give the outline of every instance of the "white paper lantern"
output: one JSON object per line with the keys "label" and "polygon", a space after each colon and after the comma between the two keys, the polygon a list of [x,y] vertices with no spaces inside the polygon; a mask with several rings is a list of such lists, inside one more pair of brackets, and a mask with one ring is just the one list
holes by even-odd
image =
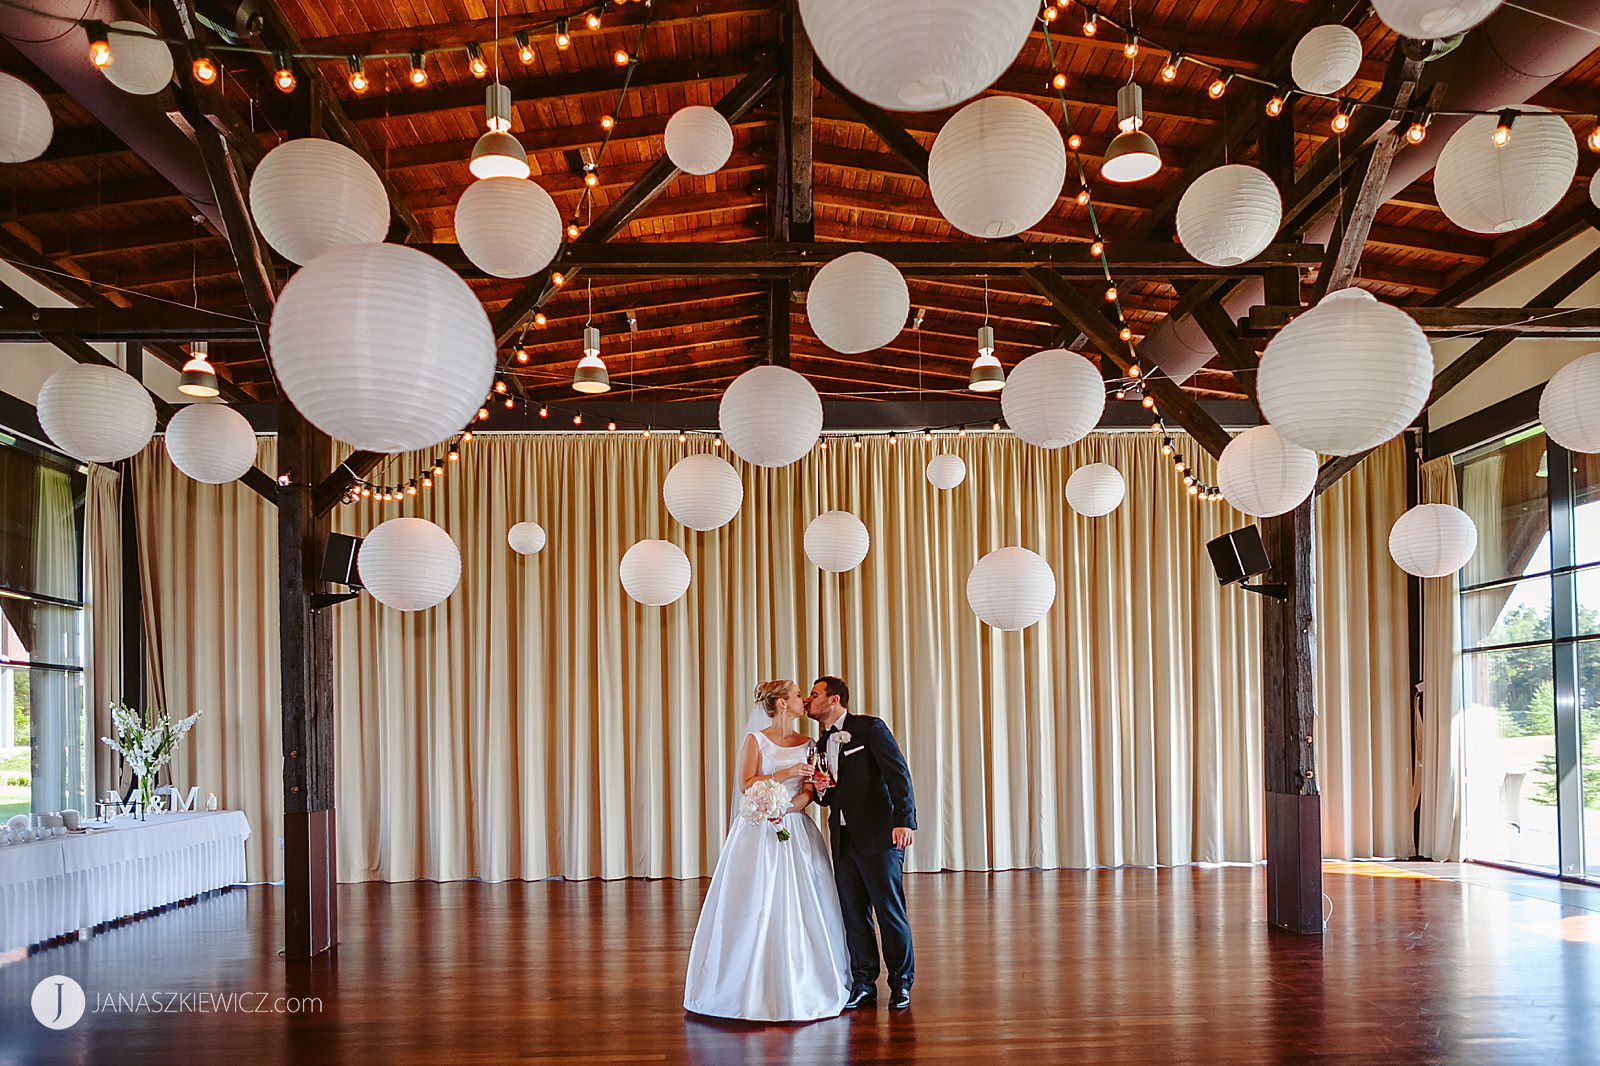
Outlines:
{"label": "white paper lantern", "polygon": [[1600,352],[1592,352],[1563,366],[1554,374],[1541,393],[1539,409],[1541,421],[1549,438],[1571,451],[1583,453],[1600,452]]}
{"label": "white paper lantern", "polygon": [[1124,478],[1115,467],[1104,463],[1092,463],[1079,468],[1070,475],[1065,487],[1065,494],[1071,508],[1077,513],[1086,517],[1098,517],[1106,515],[1118,507],[1125,497],[1126,487]]}
{"label": "white paper lantern", "polygon": [[1499,8],[1505,0],[1373,0],[1373,7],[1381,20],[1400,35],[1418,40],[1448,38],[1464,32],[1483,22]]}
{"label": "white paper lantern", "polygon": [[1176,229],[1183,248],[1197,260],[1215,266],[1233,266],[1257,257],[1272,241],[1279,229],[1282,213],[1281,195],[1275,183],[1262,170],[1249,165],[1231,164],[1212,169],[1195,180],[1181,197],[1176,213]]}
{"label": "white paper lantern", "polygon": [[266,154],[252,176],[249,191],[251,213],[264,238],[272,248],[297,265],[306,265],[321,254],[338,247],[383,241],[388,228],[390,213],[388,198],[380,177],[360,155],[343,145],[320,138],[302,138],[281,143]]}
{"label": "white paper lantern", "polygon": [[138,381],[118,368],[88,364],[78,364],[55,371],[40,388],[37,404],[39,423],[51,440],[71,456],[86,462],[108,463],[130,457],[144,448],[152,438],[156,423],[156,411],[150,395]]}
{"label": "white paper lantern", "polygon": [[774,365],[761,365],[744,372],[726,390],[719,404],[718,419],[722,435],[733,452],[749,462],[762,467],[781,467],[797,461],[816,444],[822,430],[823,414],[821,401],[815,389],[804,377],[792,370]]}
{"label": "white paper lantern", "polygon": [[696,105],[682,108],[675,112],[668,121],[664,131],[664,143],[666,154],[673,164],[681,170],[694,175],[709,175],[721,169],[729,159],[734,145],[734,133],[727,119],[713,107]]}
{"label": "white paper lantern", "polygon": [[412,517],[399,517],[382,522],[364,538],[358,551],[358,573],[363,584],[382,605],[401,611],[417,611],[431,608],[446,599],[456,589],[461,573],[461,560],[458,547],[447,532],[429,520]]}
{"label": "white paper lantern", "polygon": [[122,20],[109,23],[107,41],[111,50],[112,62],[101,69],[108,81],[125,92],[138,95],[154,95],[160,93],[171,83],[174,72],[174,63],[170,46],[156,37],[151,29],[138,22]]}
{"label": "white paper lantern", "polygon": [[957,229],[977,237],[998,238],[1011,236],[1033,227],[1053,209],[1061,193],[1066,171],[1065,145],[1055,123],[1038,106],[1015,97],[994,95],[966,105],[942,127],[928,156],[929,189],[942,215]]}
{"label": "white paper lantern", "polygon": [[1004,631],[1022,630],[1039,622],[1053,605],[1056,593],[1056,578],[1049,564],[1036,553],[1022,547],[1002,547],[982,557],[969,573],[966,589],[969,606],[980,619],[992,627]]}
{"label": "white paper lantern", "polygon": [[510,547],[519,554],[524,555],[536,554],[543,550],[547,542],[546,532],[537,522],[523,521],[513,525],[508,532],[507,538]]}
{"label": "white paper lantern", "polygon": [[807,320],[820,341],[835,351],[846,354],[856,354],[880,348],[894,339],[907,322],[910,309],[909,289],[903,276],[893,264],[874,254],[859,251],[847,253],[828,262],[815,275],[806,296]]}
{"label": "white paper lantern", "polygon": [[530,180],[507,177],[481,179],[468,185],[457,204],[454,220],[457,241],[466,257],[484,272],[500,278],[525,278],[545,268],[554,259],[564,237],[560,211],[546,191]]}
{"label": "white paper lantern", "polygon": [[1460,508],[1444,504],[1422,504],[1408,510],[1393,524],[1388,543],[1391,556],[1399,567],[1410,575],[1426,578],[1445,577],[1461,569],[1472,557],[1477,545],[1477,528],[1468,514]]}
{"label": "white paper lantern", "polygon": [[53,120],[46,101],[31,85],[10,74],[0,72],[0,163],[15,163],[36,159],[46,151],[53,135]]}
{"label": "white paper lantern", "polygon": [[1533,105],[1523,104],[1511,108],[1521,113],[1511,126],[1509,143],[1497,147],[1492,138],[1500,120],[1494,115],[1473,116],[1452,135],[1438,157],[1433,185],[1439,206],[1452,223],[1466,230],[1482,233],[1501,233],[1527,226],[1549,212],[1564,196],[1575,178],[1578,159],[1577,141],[1567,121]]}
{"label": "white paper lantern", "polygon": [[1218,484],[1226,500],[1239,511],[1254,517],[1271,517],[1289,512],[1310,496],[1318,475],[1319,463],[1317,454],[1290,441],[1269,424],[1250,429],[1234,438],[1223,450],[1218,463]]}
{"label": "white paper lantern", "polygon": [[1283,328],[1268,344],[1258,370],[1258,400],[1266,419],[1291,441],[1322,454],[1347,455],[1383,444],[1409,425],[1421,411],[1432,388],[1433,358],[1427,338],[1414,320],[1401,309],[1377,301],[1371,294],[1354,287],[1335,291]]}
{"label": "white paper lantern", "polygon": [[1352,81],[1358,72],[1363,56],[1361,40],[1353,30],[1338,24],[1326,24],[1311,29],[1296,45],[1291,58],[1291,78],[1300,89],[1310,94],[1327,95],[1337,93]]}
{"label": "white paper lantern", "polygon": [[807,525],[803,538],[803,548],[808,558],[820,569],[831,572],[843,572],[856,568],[865,558],[870,548],[870,536],[867,527],[854,515],[847,511],[831,510],[818,515]]}
{"label": "white paper lantern", "polygon": [[685,553],[673,543],[662,540],[641,540],[628,549],[620,562],[620,578],[626,592],[634,600],[647,606],[664,606],[679,600],[687,590],[691,579],[691,566]]}
{"label": "white paper lantern", "polygon": [[480,300],[455,272],[425,252],[396,244],[364,244],[331,250],[297,272],[281,292],[271,320],[269,344],[274,371],[290,401],[311,422],[333,436],[363,450],[389,452],[432,447],[468,425],[491,388],[495,367],[495,338]]}
{"label": "white paper lantern", "polygon": [[960,485],[966,477],[967,468],[963,459],[956,455],[946,453],[934,456],[928,463],[926,469],[927,480],[936,488],[942,490],[950,490]]}
{"label": "white paper lantern", "polygon": [[733,519],[742,504],[745,489],[736,470],[723,459],[711,454],[695,454],[678,461],[667,474],[663,484],[663,497],[669,513],[682,524],[697,531],[708,531],[721,527]]}
{"label": "white paper lantern", "polygon": [[169,457],[177,469],[194,480],[210,484],[220,484],[237,480],[253,467],[257,458],[257,440],[252,426],[242,414],[230,407],[215,403],[197,403],[183,407],[172,417],[165,430],[165,444]]}
{"label": "white paper lantern", "polygon": [[1105,387],[1099,372],[1084,356],[1064,349],[1048,349],[1025,358],[1012,370],[1001,398],[1003,414],[1008,425],[1022,440],[1039,447],[1053,449],[1067,446],[1081,439],[1097,425],[1104,411]]}
{"label": "white paper lantern", "polygon": [[1013,63],[1026,40],[1038,14],[1038,3],[1027,0],[987,0],[983,4],[962,0],[934,0],[911,7],[894,0],[801,0],[800,13],[818,59],[847,89],[864,100],[891,111],[930,111],[953,107],[992,85]]}

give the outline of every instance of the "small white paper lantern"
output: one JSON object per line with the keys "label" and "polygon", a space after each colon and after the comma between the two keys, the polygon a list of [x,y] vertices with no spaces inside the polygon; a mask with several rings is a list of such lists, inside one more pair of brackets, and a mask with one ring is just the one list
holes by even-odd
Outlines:
{"label": "small white paper lantern", "polygon": [[508,545],[517,553],[523,555],[536,554],[543,550],[547,542],[546,532],[537,522],[523,521],[513,525],[508,532]]}
{"label": "small white paper lantern", "polygon": [[1571,451],[1583,453],[1600,452],[1600,352],[1592,352],[1561,367],[1544,387],[1539,403],[1540,419],[1549,438]]}
{"label": "small white paper lantern", "polygon": [[1010,373],[1006,388],[1001,395],[1003,414],[1008,425],[1022,440],[1039,447],[1050,449],[1065,447],[1083,438],[1097,425],[1104,411],[1105,387],[1099,372],[1084,356],[1064,349],[1048,349],[1025,358]]}
{"label": "small white paper lantern", "polygon": [[1421,411],[1432,388],[1433,358],[1427,338],[1415,321],[1401,309],[1380,302],[1364,290],[1352,287],[1332,292],[1273,336],[1263,355],[1258,374],[1258,402],[1268,421],[1291,441],[1322,454],[1347,455],[1383,444],[1409,425]]}
{"label": "small white paper lantern", "polygon": [[942,490],[950,490],[958,486],[965,480],[967,469],[965,462],[960,456],[944,453],[933,457],[928,463],[926,469],[927,480],[936,488]]}
{"label": "small white paper lantern", "polygon": [[1042,557],[1027,549],[1013,546],[1000,548],[982,557],[969,573],[966,589],[969,606],[980,619],[995,629],[1014,632],[1038,623],[1053,605],[1057,589],[1056,578],[1050,566]]}
{"label": "small white paper lantern", "polygon": [[561,213],[548,193],[531,180],[508,177],[493,177],[472,182],[459,199],[454,216],[455,235],[462,251],[473,264],[492,276],[503,278],[526,278],[550,265],[561,245],[563,234]]}
{"label": "small white paper lantern", "polygon": [[931,111],[953,107],[989,87],[1011,66],[1027,39],[1039,10],[1038,3],[1027,0],[987,0],[982,4],[944,0],[910,8],[895,0],[801,0],[800,13],[818,59],[847,89],[864,100],[891,111]]}
{"label": "small white paper lantern", "polygon": [[836,352],[854,354],[879,349],[894,339],[906,324],[910,309],[909,287],[897,267],[877,255],[860,251],[847,253],[828,262],[816,274],[806,295],[807,319],[819,340]]}
{"label": "small white paper lantern", "polygon": [[721,169],[727,162],[734,146],[734,133],[727,119],[713,107],[695,105],[679,109],[669,119],[664,131],[664,145],[667,156],[676,167],[692,175],[709,175]]}
{"label": "small white paper lantern", "polygon": [[241,413],[226,405],[214,403],[197,403],[183,407],[170,419],[165,432],[165,447],[175,467],[190,478],[207,484],[221,484],[237,480],[253,467],[257,458],[257,440],[252,426]]}
{"label": "small white paper lantern", "polygon": [[1281,224],[1282,204],[1278,186],[1262,171],[1254,166],[1231,164],[1212,169],[1194,181],[1181,197],[1176,213],[1176,229],[1183,248],[1197,260],[1215,266],[1233,266],[1257,257],[1272,241]]}
{"label": "small white paper lantern", "polygon": [[488,318],[475,293],[454,271],[424,252],[401,245],[373,243],[331,250],[297,272],[281,292],[270,322],[269,347],[274,370],[290,402],[315,425],[336,438],[366,451],[391,452],[432,447],[468,425],[491,388],[495,367],[495,340]]}
{"label": "small white paper lantern", "polygon": [[414,517],[399,517],[382,522],[364,537],[357,553],[358,573],[363,584],[379,602],[392,609],[409,612],[429,609],[445,600],[457,587],[461,571],[461,560],[458,547],[447,532],[431,521]]}
{"label": "small white paper lantern", "polygon": [[1271,517],[1289,512],[1310,496],[1320,468],[1317,454],[1289,440],[1269,424],[1250,429],[1234,438],[1223,450],[1218,463],[1218,484],[1226,500],[1239,511],[1254,517]]}
{"label": "small white paper lantern", "polygon": [[663,484],[663,497],[670,515],[688,528],[703,532],[719,528],[732,520],[740,508],[744,494],[743,484],[736,470],[720,457],[709,454],[695,454],[678,461],[667,474]]}
{"label": "small white paper lantern", "polygon": [[647,606],[665,606],[679,600],[687,590],[691,579],[691,565],[685,553],[673,543],[662,540],[641,540],[628,549],[620,562],[620,578],[626,592],[634,600]]}
{"label": "small white paper lantern", "polygon": [[387,194],[379,176],[360,155],[343,145],[325,139],[309,137],[283,142],[266,154],[252,176],[249,191],[251,213],[262,234],[272,248],[294,263],[304,266],[323,253],[342,246],[384,241],[390,216]]}
{"label": "small white paper lantern", "polygon": [[1055,123],[1038,106],[1015,97],[994,95],[967,104],[942,127],[929,154],[929,189],[942,215],[957,229],[977,237],[999,238],[1012,236],[1034,226],[1053,209],[1061,193],[1066,171],[1065,145]]}
{"label": "small white paper lantern", "polygon": [[803,538],[803,548],[808,558],[822,570],[838,573],[853,569],[865,559],[870,547],[870,535],[868,529],[855,515],[843,510],[831,510],[818,515],[807,525]]}
{"label": "small white paper lantern", "polygon": [[1363,57],[1361,40],[1353,30],[1338,24],[1326,24],[1311,29],[1297,44],[1291,56],[1291,76],[1295,84],[1304,92],[1321,95],[1336,94],[1352,81],[1358,72]]}
{"label": "small white paper lantern", "polygon": [[156,37],[151,29],[138,22],[121,20],[109,23],[107,41],[111,50],[112,63],[101,69],[107,80],[123,91],[137,95],[154,95],[163,91],[173,79],[174,64],[170,46]]}
{"label": "small white paper lantern", "polygon": [[136,379],[114,367],[79,363],[54,372],[40,388],[37,405],[38,418],[42,428],[52,441],[73,457],[86,462],[109,463],[133,456],[152,440],[157,416],[150,394]]}
{"label": "small white paper lantern", "polygon": [[48,149],[53,133],[53,120],[46,101],[32,86],[11,74],[0,72],[0,163],[24,162],[38,158]]}
{"label": "small white paper lantern", "polygon": [[719,404],[718,419],[722,435],[733,452],[749,462],[762,467],[781,467],[797,461],[816,444],[822,430],[823,414],[821,400],[814,387],[800,374],[785,367],[761,365],[744,372],[726,390]]}
{"label": "small white paper lantern", "polygon": [[1430,40],[1451,37],[1464,32],[1483,22],[1499,8],[1505,0],[1373,0],[1373,8],[1384,23],[1399,34],[1417,40]]}
{"label": "small white paper lantern", "polygon": [[1405,512],[1392,527],[1388,543],[1391,556],[1399,567],[1409,574],[1424,578],[1445,577],[1461,569],[1472,557],[1477,545],[1477,528],[1468,514],[1460,508],[1444,504],[1422,504]]}
{"label": "small white paper lantern", "polygon": [[1104,463],[1092,463],[1079,468],[1070,475],[1065,487],[1065,494],[1071,508],[1077,513],[1086,517],[1099,517],[1108,514],[1119,506],[1125,497],[1126,487],[1124,478],[1115,467]]}
{"label": "small white paper lantern", "polygon": [[1532,104],[1511,107],[1520,114],[1511,126],[1509,143],[1498,147],[1492,139],[1499,120],[1495,115],[1480,115],[1469,119],[1447,140],[1435,167],[1434,188],[1440,208],[1455,226],[1478,233],[1503,233],[1529,225],[1553,209],[1566,194],[1576,174],[1578,155],[1577,140],[1566,120]]}

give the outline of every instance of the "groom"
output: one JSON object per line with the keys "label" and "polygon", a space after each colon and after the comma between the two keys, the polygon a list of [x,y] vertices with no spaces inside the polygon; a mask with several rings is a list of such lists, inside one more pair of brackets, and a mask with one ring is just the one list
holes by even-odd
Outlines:
{"label": "groom", "polygon": [[815,681],[807,703],[807,714],[823,728],[819,738],[833,776],[819,771],[810,777],[820,803],[830,806],[830,827],[836,884],[840,899],[854,983],[846,1009],[875,1003],[879,964],[878,945],[873,933],[873,913],[881,930],[883,958],[888,967],[892,1009],[908,1008],[913,975],[913,952],[902,881],[904,849],[911,845],[916,825],[914,799],[908,766],[889,728],[879,718],[848,713],[849,687],[838,677],[824,676]]}

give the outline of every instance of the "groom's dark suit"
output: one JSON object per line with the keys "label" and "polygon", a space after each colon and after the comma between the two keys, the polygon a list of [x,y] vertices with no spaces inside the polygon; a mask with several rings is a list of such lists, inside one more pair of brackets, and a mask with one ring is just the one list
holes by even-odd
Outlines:
{"label": "groom's dark suit", "polygon": [[817,797],[830,808],[829,820],[836,880],[846,931],[854,984],[858,988],[874,987],[879,973],[878,945],[873,932],[873,913],[881,931],[883,955],[892,989],[909,990],[913,981],[913,952],[902,881],[903,849],[893,847],[892,830],[897,827],[916,829],[914,798],[908,766],[889,728],[882,720],[866,715],[846,714],[818,739],[825,751],[833,734],[843,731],[849,738],[839,744],[832,771],[836,783]]}

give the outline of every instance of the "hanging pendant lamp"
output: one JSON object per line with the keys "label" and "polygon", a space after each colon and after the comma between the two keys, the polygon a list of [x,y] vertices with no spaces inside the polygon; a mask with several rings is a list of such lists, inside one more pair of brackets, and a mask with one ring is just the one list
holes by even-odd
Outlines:
{"label": "hanging pendant lamp", "polygon": [[1142,90],[1138,84],[1130,81],[1118,91],[1119,135],[1111,141],[1102,164],[1101,175],[1107,180],[1122,183],[1136,182],[1150,177],[1159,171],[1161,164],[1159,150],[1153,139],[1143,131]]}
{"label": "hanging pendant lamp", "polygon": [[572,386],[575,391],[587,394],[600,394],[609,391],[610,386],[608,373],[600,356],[600,332],[595,326],[585,326],[583,356],[575,368]]}
{"label": "hanging pendant lamp", "polygon": [[531,171],[526,152],[520,142],[508,132],[511,126],[511,95],[508,87],[496,81],[486,88],[486,124],[488,131],[478,139],[473,149],[469,166],[471,173],[478,179],[497,177],[529,178]]}
{"label": "hanging pendant lamp", "polygon": [[209,398],[219,395],[216,372],[213,365],[208,361],[208,341],[195,341],[190,344],[190,358],[182,367],[179,391],[190,396]]}

